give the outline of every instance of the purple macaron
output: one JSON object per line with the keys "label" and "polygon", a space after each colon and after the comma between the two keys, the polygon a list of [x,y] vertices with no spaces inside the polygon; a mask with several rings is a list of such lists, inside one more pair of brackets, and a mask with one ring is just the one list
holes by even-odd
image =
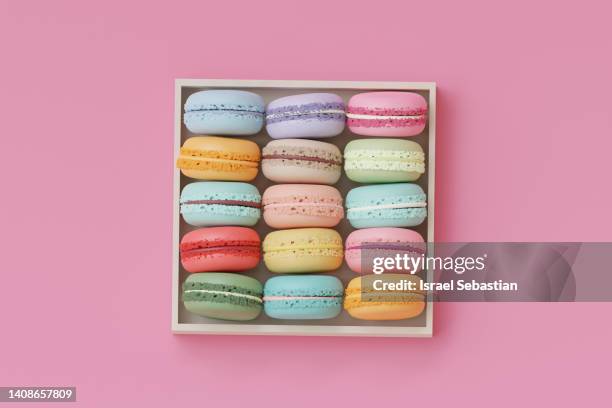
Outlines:
{"label": "purple macaron", "polygon": [[341,97],[335,94],[327,93],[310,93],[283,97],[270,102],[266,110],[266,128],[269,135],[274,139],[295,138],[325,138],[339,135],[344,129],[346,118],[345,105]]}

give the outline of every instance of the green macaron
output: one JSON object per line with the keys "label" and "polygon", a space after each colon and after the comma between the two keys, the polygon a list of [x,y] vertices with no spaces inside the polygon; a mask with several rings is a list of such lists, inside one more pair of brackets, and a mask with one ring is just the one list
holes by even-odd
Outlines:
{"label": "green macaron", "polygon": [[240,274],[228,273],[193,273],[183,282],[182,295],[185,308],[192,313],[210,318],[240,321],[253,320],[261,313],[263,303],[262,299],[263,289],[262,284],[254,278]]}
{"label": "green macaron", "polygon": [[349,142],[345,147],[344,153],[345,171],[348,178],[354,181],[364,183],[385,183],[415,181],[425,172],[425,157],[422,147],[416,142],[407,140],[387,138],[388,139],[360,139]]}

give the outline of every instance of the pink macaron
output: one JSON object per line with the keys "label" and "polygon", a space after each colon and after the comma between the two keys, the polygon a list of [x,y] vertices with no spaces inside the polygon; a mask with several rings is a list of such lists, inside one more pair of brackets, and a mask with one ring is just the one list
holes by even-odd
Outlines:
{"label": "pink macaron", "polygon": [[254,268],[258,265],[261,255],[261,243],[260,238],[256,231],[250,228],[242,227],[211,227],[197,229],[184,235],[180,244],[180,253],[181,263],[186,271],[190,272],[229,271],[243,271]]}
{"label": "pink macaron", "polygon": [[[345,259],[350,269],[355,272],[361,274],[367,274],[378,273],[374,269],[374,258],[383,258],[390,257],[394,258],[398,255],[403,258],[404,254],[415,260],[425,254],[426,244],[422,236],[417,232],[409,229],[388,227],[389,228],[370,228],[355,230],[347,237],[345,245]],[[415,263],[408,261],[408,269],[385,269],[384,272],[402,273],[417,273],[422,267],[418,265],[414,268]]]}
{"label": "pink macaron", "polygon": [[263,217],[267,225],[273,228],[283,229],[290,228],[321,227],[335,227],[344,216],[343,201],[340,193],[335,187],[324,185],[300,184],[280,184],[269,187],[262,195]]}
{"label": "pink macaron", "polygon": [[393,92],[372,92],[356,94],[349,101],[347,109],[347,125],[353,133],[366,136],[399,137],[405,137],[418,135],[424,130],[427,120],[427,101],[423,96],[412,92]]}

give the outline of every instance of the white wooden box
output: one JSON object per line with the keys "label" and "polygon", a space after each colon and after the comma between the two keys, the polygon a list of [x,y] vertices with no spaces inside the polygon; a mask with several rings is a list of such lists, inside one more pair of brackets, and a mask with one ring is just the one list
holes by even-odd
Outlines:
{"label": "white wooden box", "polygon": [[[184,223],[179,212],[179,195],[184,185],[197,180],[187,178],[175,167],[174,171],[172,297],[172,329],[173,333],[206,334],[294,335],[323,336],[378,336],[401,337],[431,337],[433,332],[433,302],[428,301],[425,311],[421,316],[412,319],[389,322],[363,321],[351,318],[344,310],[337,318],[326,320],[303,321],[270,319],[263,313],[255,320],[248,322],[230,322],[197,316],[185,310],[181,300],[181,285],[188,273],[181,268],[179,257],[179,239],[187,232],[196,228]],[[329,92],[339,94],[347,102],[352,95],[361,92],[389,90],[411,91],[419,93],[427,99],[429,106],[428,125],[422,134],[408,139],[420,143],[426,153],[426,172],[417,182],[427,193],[428,217],[425,223],[415,228],[429,243],[434,241],[435,134],[436,112],[436,83],[390,82],[300,81],[176,79],[175,84],[175,136],[174,151],[175,163],[181,145],[188,138],[195,135],[189,132],[183,124],[183,108],[186,98],[194,92],[209,89],[234,89],[252,91],[262,96],[266,103],[283,96],[312,92]],[[342,150],[348,141],[364,137],[352,133],[347,129],[340,135],[323,141],[334,143]],[[261,262],[258,268],[246,273],[264,283],[272,275]],[[335,185],[345,197],[350,189],[361,184],[352,182],[343,174],[341,180]],[[349,280],[357,276],[344,265],[333,274],[342,280],[345,286]],[[262,147],[271,140],[264,128],[258,135],[247,137]],[[262,194],[271,183],[260,172],[254,183]],[[346,219],[336,228],[344,238],[353,230]],[[255,228],[263,239],[270,230],[261,219]],[[431,270],[426,279],[432,281]]]}

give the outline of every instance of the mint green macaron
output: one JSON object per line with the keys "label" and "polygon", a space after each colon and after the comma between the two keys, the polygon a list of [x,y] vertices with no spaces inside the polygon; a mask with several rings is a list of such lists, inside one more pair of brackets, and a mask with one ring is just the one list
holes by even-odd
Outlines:
{"label": "mint green macaron", "polygon": [[351,225],[355,228],[401,227],[413,227],[421,224],[427,216],[426,194],[419,185],[411,183],[393,183],[391,184],[382,184],[357,187],[350,190],[346,196],[347,217]]}
{"label": "mint green macaron", "polygon": [[190,312],[202,316],[218,319],[240,321],[252,320],[258,317],[263,307],[263,285],[257,280],[248,276],[232,273],[218,273],[198,273],[190,274],[183,284],[182,297],[185,308]]}
{"label": "mint green macaron", "polygon": [[183,189],[180,196],[180,211],[186,223],[195,226],[254,226],[258,221],[261,214],[261,197],[257,188],[253,185],[247,183],[239,182],[207,181],[209,182],[195,182],[187,184]]}
{"label": "mint green macaron", "polygon": [[349,142],[346,146],[344,152],[345,171],[348,178],[354,181],[364,183],[386,183],[416,181],[425,171],[425,156],[422,148],[417,142],[406,140],[384,138],[386,139],[360,139]]}

